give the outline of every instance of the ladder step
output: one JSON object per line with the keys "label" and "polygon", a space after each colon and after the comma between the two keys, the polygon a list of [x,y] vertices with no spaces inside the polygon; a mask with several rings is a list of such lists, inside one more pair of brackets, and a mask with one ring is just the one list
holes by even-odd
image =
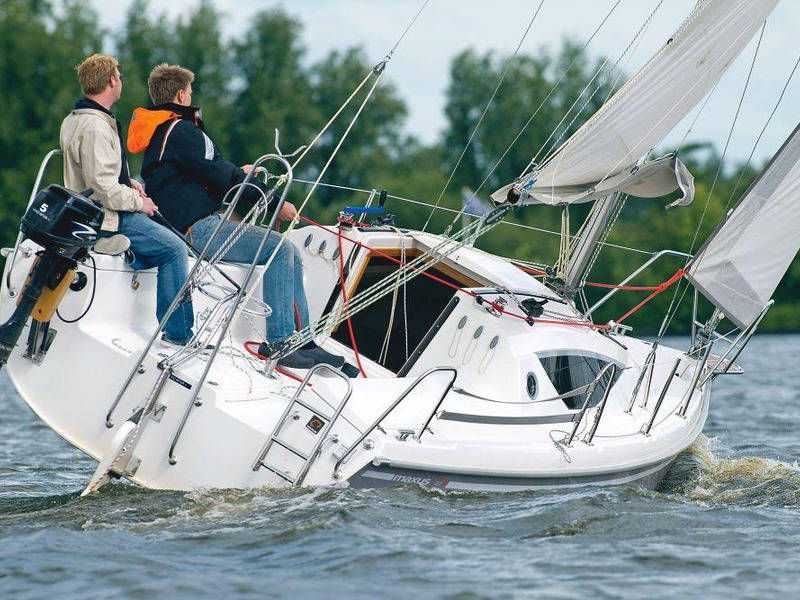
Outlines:
{"label": "ladder step", "polygon": [[266,469],[274,473],[288,482],[292,484],[295,484],[295,479],[288,474],[276,468],[270,466],[262,462],[261,465]]}
{"label": "ladder step", "polygon": [[294,400],[294,403],[298,404],[303,407],[317,415],[321,416],[323,418],[328,421],[332,420],[332,415],[329,415],[320,411],[314,407],[301,400],[299,398]]}
{"label": "ladder step", "polygon": [[272,436],[271,440],[302,459],[307,461],[310,457],[290,444],[282,440],[276,436]]}

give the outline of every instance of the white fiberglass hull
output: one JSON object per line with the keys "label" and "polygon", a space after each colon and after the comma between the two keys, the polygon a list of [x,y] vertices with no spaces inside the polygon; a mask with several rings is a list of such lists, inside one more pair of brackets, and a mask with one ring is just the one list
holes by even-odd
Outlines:
{"label": "white fiberglass hull", "polygon": [[[242,351],[243,342],[264,336],[260,318],[236,326],[224,343],[205,380],[201,381],[207,353],[179,367],[167,381],[121,475],[145,487],[160,489],[245,488],[287,485],[302,473],[299,484],[316,486],[349,483],[360,488],[413,483],[441,489],[501,491],[569,486],[631,484],[655,487],[677,455],[689,446],[701,432],[708,412],[709,384],[693,390],[685,416],[676,415],[690,389],[696,361],[675,350],[660,347],[647,398],[641,392],[628,413],[630,400],[651,345],[625,336],[615,341],[590,329],[560,324],[530,324],[493,314],[465,292],[458,291],[419,346],[405,372],[395,373],[362,356],[368,377],[351,380],[352,393],[340,416],[324,431],[311,425],[315,418],[326,424],[347,389],[338,377],[317,377],[301,391],[285,422],[280,420],[300,384],[288,376],[265,377],[262,364]],[[97,256],[97,291],[88,315],[74,325],[54,320],[58,334],[41,364],[25,357],[25,331],[8,364],[8,373],[23,399],[52,430],[98,461],[106,460],[116,433],[143,406],[160,372],[157,364],[170,353],[157,345],[151,349],[121,401],[113,407],[114,399],[154,330],[155,272],[138,273],[139,289],[131,287],[132,272],[117,258]],[[593,433],[597,405],[582,415],[561,400],[542,369],[543,357],[566,348],[615,362],[620,371]],[[480,282],[547,292],[540,284],[496,257],[466,247],[452,259],[452,269],[463,269]],[[314,250],[320,238],[302,249],[312,318],[337,291],[335,263]],[[60,309],[67,318],[79,314],[90,304],[89,288],[67,296]],[[19,289],[34,257],[19,255],[10,278],[13,288]],[[15,305],[3,278],[0,316],[5,321]],[[331,337],[317,341],[353,361],[352,351]],[[375,421],[416,381],[417,385],[376,428]],[[195,313],[201,316],[212,301],[195,292]],[[648,435],[643,433],[663,388],[667,388]],[[454,388],[448,388],[449,374],[440,367],[457,371]],[[240,278],[242,267],[226,265],[229,275]],[[684,362],[670,379],[672,364],[679,358]],[[538,384],[534,395],[526,386],[533,377]],[[365,240],[384,248],[391,240]],[[200,389],[195,402],[189,402],[199,381]],[[268,444],[273,434],[283,442]],[[330,287],[315,291],[314,283]],[[565,444],[574,427],[574,440]]]}

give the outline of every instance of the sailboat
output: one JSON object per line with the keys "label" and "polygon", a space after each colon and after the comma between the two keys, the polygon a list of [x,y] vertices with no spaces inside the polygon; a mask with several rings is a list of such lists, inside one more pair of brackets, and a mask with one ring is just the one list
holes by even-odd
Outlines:
{"label": "sailboat", "polygon": [[[633,337],[624,319],[596,324],[590,316],[609,296],[590,307],[583,303],[587,274],[625,198],[653,198],[679,191],[675,206],[691,203],[695,189],[690,171],[675,154],[650,160],[650,153],[705,96],[754,36],[778,0],[701,0],[675,33],[635,75],[549,157],[491,195],[495,204],[447,235],[400,227],[384,216],[365,224],[366,215],[380,213],[387,195],[372,192],[365,206],[347,208],[335,224],[319,224],[301,216],[332,159],[323,167],[282,240],[297,246],[303,260],[310,321],[277,356],[258,355],[269,307],[260,296],[263,265],[229,263],[204,247],[193,259],[184,292],[191,293],[199,323],[190,345],[168,350],[156,343],[163,324],[154,322],[155,271],[132,271],[123,258],[92,251],[98,216],[89,199],[56,185],[42,187],[43,172],[57,150],[44,159],[14,248],[8,248],[0,293],[0,358],[20,396],[51,429],[99,463],[85,494],[120,476],[146,488],[175,490],[334,485],[369,487],[409,484],[444,490],[508,491],[593,485],[635,484],[655,488],[675,460],[702,432],[710,406],[713,380],[738,371],[735,361],[772,304],[771,297],[800,246],[800,212],[794,204],[800,182],[800,134],[796,130],[697,254],[681,255],[686,265],[650,295],[687,281],[715,307],[703,323],[695,308],[690,348],[680,349]],[[545,271],[479,250],[473,241],[502,224],[509,210],[542,203],[563,211],[582,202],[594,203],[579,235],[565,241],[556,263]],[[271,228],[293,180],[298,157],[281,153],[276,138],[276,151],[258,158],[247,180],[261,173],[271,187],[241,222]],[[276,359],[310,340],[359,367],[356,378],[324,363],[305,371],[280,367]],[[719,323],[727,317],[739,330],[722,357],[712,353]],[[382,60],[355,90],[368,89],[355,120],[383,75],[387,62]],[[229,218],[242,195],[242,187],[231,189],[224,218]],[[622,282],[623,286],[664,254],[659,252]]]}

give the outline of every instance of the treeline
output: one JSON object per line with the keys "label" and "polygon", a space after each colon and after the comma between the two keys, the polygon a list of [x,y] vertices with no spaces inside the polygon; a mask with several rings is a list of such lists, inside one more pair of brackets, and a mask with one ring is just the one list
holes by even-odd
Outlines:
{"label": "treeline", "polygon": [[[39,162],[48,150],[57,146],[59,124],[80,94],[73,67],[88,54],[102,50],[118,57],[124,78],[123,99],[113,107],[125,128],[134,107],[147,104],[146,79],[151,68],[160,62],[178,63],[196,72],[194,101],[203,107],[207,128],[230,160],[242,165],[273,149],[275,127],[281,131],[281,147],[285,152],[308,142],[342,104],[379,57],[367,57],[360,47],[331,52],[316,63],[307,62],[300,20],[279,9],[260,11],[249,20],[246,30],[227,41],[220,32],[224,17],[210,0],[200,0],[192,12],[172,20],[158,13],[157,4],[132,0],[121,30],[105,30],[96,13],[79,0],[2,0],[0,12],[0,244],[12,244]],[[579,44],[565,41],[559,49],[542,48],[535,55],[519,56],[509,65],[505,80],[440,200],[442,207],[460,208],[462,187],[479,188],[481,197],[516,177],[540,149],[544,157],[582,124],[626,78],[622,74],[605,68],[593,78],[603,60],[586,55]],[[429,146],[403,132],[408,107],[385,77],[327,172],[325,181],[347,187],[386,189],[392,194],[428,203],[436,203],[506,66],[507,56],[465,50],[452,61],[445,108],[446,126],[439,141]],[[667,199],[629,201],[608,241],[649,251],[670,248],[686,251],[691,247],[698,222],[705,211],[695,249],[758,172],[753,167],[720,168],[720,157],[710,144],[681,147],[680,154],[696,176],[697,198],[693,206],[664,211]],[[478,245],[492,252],[552,264],[558,247],[558,236],[503,224],[480,240]],[[800,268],[795,264],[777,295],[778,301],[764,327],[795,329],[800,322],[797,300],[800,290]],[[647,258],[645,254],[607,247],[589,276],[598,282],[617,282]],[[304,162],[296,177],[313,180],[338,141],[364,91],[351,109],[345,111]],[[319,188],[309,206],[309,216],[330,221],[344,205],[365,200],[363,196],[339,189]],[[509,221],[557,232],[561,219],[560,210],[531,206],[512,215]],[[389,208],[400,226],[420,227],[428,217],[429,207],[390,200]],[[657,329],[672,294],[670,289],[629,322],[645,332]],[[614,319],[642,298],[642,293],[622,293],[594,317],[599,320]],[[646,285],[664,281],[682,264],[676,260],[664,260],[635,283]],[[443,231],[454,215],[442,210],[434,215],[428,230]],[[685,301],[672,330],[686,332],[690,305]],[[571,215],[574,231],[588,207],[575,207]],[[308,187],[298,183],[292,193],[301,200]],[[138,172],[139,160],[133,157],[132,172]],[[59,180],[56,168],[47,181]]]}

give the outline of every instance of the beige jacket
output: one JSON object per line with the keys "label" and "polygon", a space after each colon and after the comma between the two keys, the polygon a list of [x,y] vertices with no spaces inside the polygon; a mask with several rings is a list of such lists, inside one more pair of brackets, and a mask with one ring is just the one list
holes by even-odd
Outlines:
{"label": "beige jacket", "polygon": [[117,231],[119,223],[118,211],[136,212],[142,209],[142,200],[137,191],[130,187],[119,183],[118,179],[122,168],[120,140],[113,117],[98,110],[85,108],[73,110],[63,121],[60,130],[60,145],[64,154],[63,169],[64,183],[66,188],[79,192],[92,187],[94,191],[93,197],[101,201],[105,209],[105,217],[101,229],[108,231]]}

